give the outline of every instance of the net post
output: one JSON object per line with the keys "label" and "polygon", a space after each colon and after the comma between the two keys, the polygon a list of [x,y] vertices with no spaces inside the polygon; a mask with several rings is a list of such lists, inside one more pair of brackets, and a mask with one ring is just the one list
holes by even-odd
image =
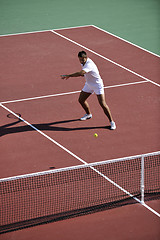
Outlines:
{"label": "net post", "polygon": [[141,161],[141,204],[144,204],[144,157],[142,154]]}

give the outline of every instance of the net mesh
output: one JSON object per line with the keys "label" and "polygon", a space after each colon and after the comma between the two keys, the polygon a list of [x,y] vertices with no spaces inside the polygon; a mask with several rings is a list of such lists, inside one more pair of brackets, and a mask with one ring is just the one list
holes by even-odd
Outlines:
{"label": "net mesh", "polygon": [[144,176],[145,190],[145,194],[146,200],[148,196],[153,193],[155,194],[160,192],[160,154],[158,155],[150,156],[146,156],[144,160],[145,167]]}
{"label": "net mesh", "polygon": [[[124,201],[128,202],[131,199],[141,200],[141,181],[142,175],[141,160],[141,156],[136,157],[106,161],[98,163],[82,165],[74,167],[26,175],[0,180],[0,200],[1,204],[0,215],[0,233],[46,222],[59,220],[65,218],[87,213],[96,210],[100,210]],[[147,156],[144,157],[144,176],[145,194],[158,194],[160,191],[160,153]]]}

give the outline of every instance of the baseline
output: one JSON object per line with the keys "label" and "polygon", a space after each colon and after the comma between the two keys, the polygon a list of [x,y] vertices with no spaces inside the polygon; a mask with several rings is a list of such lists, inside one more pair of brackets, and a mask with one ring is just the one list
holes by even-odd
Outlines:
{"label": "baseline", "polygon": [[[91,25],[93,24],[89,25],[83,25],[71,27],[66,27],[54,29],[53,28],[54,31],[58,30],[73,29],[87,27],[92,27],[96,28],[100,30],[117,38],[134,46],[142,50],[158,57],[160,57],[160,55],[154,53],[142,47],[138,46],[138,45],[131,42],[123,38],[118,36],[118,35],[112,33],[99,27],[95,25]],[[18,35],[25,34],[29,34],[41,32],[47,32],[52,30],[53,29],[49,29],[47,30],[42,30],[36,31],[26,32],[14,33],[4,34],[0,35],[0,37],[4,37]]]}
{"label": "baseline", "polygon": [[[20,35],[31,34],[45,32],[49,32],[53,29],[50,29],[46,30],[42,30],[27,32],[16,33],[6,34],[0,35],[0,37],[4,37],[13,36]],[[81,25],[83,26],[68,27],[64,28],[54,29],[55,30],[60,30],[69,29],[80,28],[94,26],[92,25]]]}

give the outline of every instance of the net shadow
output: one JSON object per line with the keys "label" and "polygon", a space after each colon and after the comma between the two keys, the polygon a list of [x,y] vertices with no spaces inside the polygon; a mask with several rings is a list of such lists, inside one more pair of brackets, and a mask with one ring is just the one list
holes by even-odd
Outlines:
{"label": "net shadow", "polygon": [[[110,210],[128,205],[139,204],[139,203],[132,198],[128,198],[123,200],[113,202],[111,203],[102,204],[91,207],[81,209],[77,209],[73,211],[70,211],[62,213],[55,215],[50,215],[43,217],[33,219],[16,223],[0,227],[0,234],[3,234],[9,232],[18,231],[18,230],[36,226],[40,225],[47,224],[59,221],[61,221],[73,218],[91,214],[104,211]],[[145,197],[145,202],[147,202],[160,199],[160,191],[159,193],[153,194],[146,194]],[[140,194],[135,197],[140,198]]]}

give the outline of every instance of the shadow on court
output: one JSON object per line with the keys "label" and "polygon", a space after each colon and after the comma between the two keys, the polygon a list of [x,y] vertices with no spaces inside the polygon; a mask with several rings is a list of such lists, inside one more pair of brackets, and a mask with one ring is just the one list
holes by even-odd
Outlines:
{"label": "shadow on court", "polygon": [[3,136],[9,134],[18,133],[23,132],[36,131],[36,129],[43,131],[78,131],[83,130],[100,129],[109,129],[110,131],[110,126],[104,126],[86,127],[70,127],[56,126],[59,124],[71,123],[72,122],[80,121],[80,119],[75,119],[60,121],[48,123],[41,124],[37,124],[21,126],[14,126],[16,125],[23,121],[19,119],[18,120],[12,123],[4,125],[0,127],[0,136]]}

